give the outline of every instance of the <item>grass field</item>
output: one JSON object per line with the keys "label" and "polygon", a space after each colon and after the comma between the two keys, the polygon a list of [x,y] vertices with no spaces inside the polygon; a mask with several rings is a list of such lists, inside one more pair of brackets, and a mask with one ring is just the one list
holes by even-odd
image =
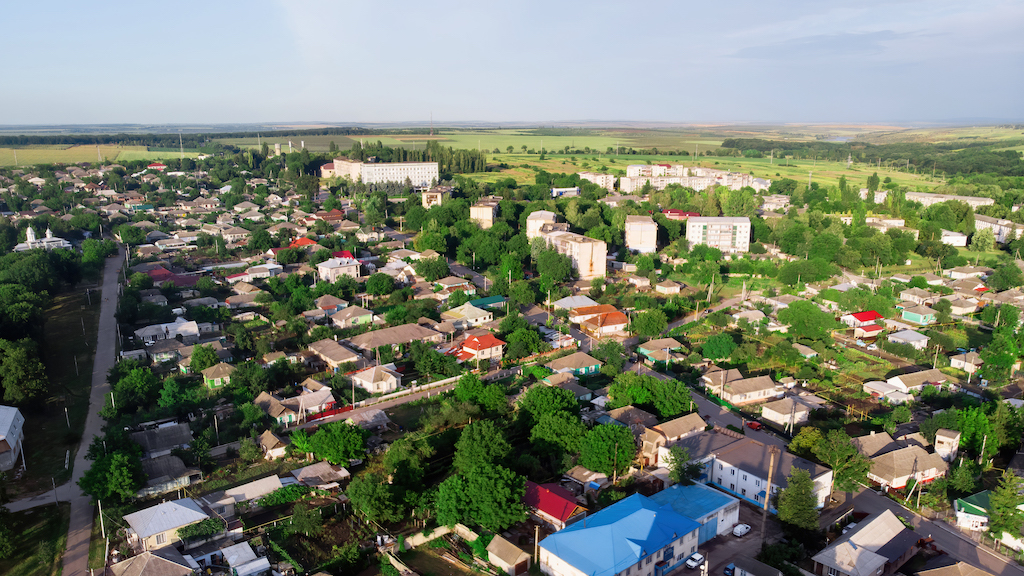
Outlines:
{"label": "grass field", "polygon": [[9,515],[15,536],[14,554],[11,558],[0,560],[0,574],[11,576],[51,576],[60,573],[61,568],[60,561],[65,548],[70,514],[70,504],[62,503],[58,506],[50,505],[40,507]]}
{"label": "grass field", "polygon": [[[180,152],[158,151],[150,151],[144,146],[117,146],[113,145],[83,146],[40,145],[20,148],[0,148],[0,166],[24,166],[36,164],[67,164],[89,162],[105,162],[180,158]],[[185,152],[186,157],[197,157],[197,153]]]}
{"label": "grass field", "polygon": [[[71,478],[74,456],[87,418],[93,359],[101,298],[99,291],[92,290],[90,306],[83,287],[75,291],[56,296],[47,312],[44,333],[45,344],[40,351],[49,381],[49,401],[40,409],[29,409],[27,417],[33,424],[25,436],[26,473],[19,481],[9,483],[13,496],[49,490],[53,483],[62,484]],[[78,364],[77,375],[75,364],[76,357]],[[83,323],[86,333],[83,338]]]}

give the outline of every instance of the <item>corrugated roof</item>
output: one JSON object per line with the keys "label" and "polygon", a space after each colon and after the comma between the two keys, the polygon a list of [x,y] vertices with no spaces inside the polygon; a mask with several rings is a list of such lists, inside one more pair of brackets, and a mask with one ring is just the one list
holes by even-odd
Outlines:
{"label": "corrugated roof", "polygon": [[738,499],[702,484],[695,484],[687,486],[676,484],[650,497],[655,502],[663,507],[669,507],[682,516],[699,521],[709,515],[730,505],[739,503]]}
{"label": "corrugated roof", "polygon": [[527,480],[523,499],[523,503],[530,507],[538,510],[564,523],[572,516],[578,505],[573,494],[555,483],[539,484]]}
{"label": "corrugated roof", "polygon": [[122,517],[141,538],[146,538],[170,530],[175,529],[201,521],[209,517],[192,497],[162,503]]}

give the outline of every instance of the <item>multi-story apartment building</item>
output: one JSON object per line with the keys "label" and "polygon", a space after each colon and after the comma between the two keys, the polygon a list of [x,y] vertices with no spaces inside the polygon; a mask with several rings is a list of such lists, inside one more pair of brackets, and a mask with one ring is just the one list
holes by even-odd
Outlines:
{"label": "multi-story apartment building", "polygon": [[625,241],[627,249],[644,253],[653,252],[657,250],[657,233],[658,229],[657,224],[650,216],[627,215],[625,223]]}
{"label": "multi-story apartment building", "polygon": [[421,197],[421,201],[423,208],[428,209],[436,205],[441,205],[444,201],[450,197],[452,190],[452,186],[434,186],[426,191],[422,192]]}
{"label": "multi-story apartment building", "polygon": [[501,198],[493,196],[479,198],[478,202],[470,207],[470,218],[484,229],[488,229],[493,226],[494,220],[496,219]]}
{"label": "multi-story apartment building", "polygon": [[614,191],[614,188],[616,177],[609,174],[602,174],[590,172],[581,172],[577,174],[581,179],[589,181],[594,183],[610,192]]}
{"label": "multi-story apartment building", "polygon": [[1002,243],[1006,243],[1011,235],[1020,236],[1017,231],[1018,225],[1009,220],[980,215],[975,215],[975,227],[977,231],[987,229],[992,230],[997,242]]}
{"label": "multi-story apartment building", "polygon": [[745,173],[735,173],[709,168],[662,165],[633,165],[627,167],[627,175],[619,179],[620,193],[630,193],[640,190],[649,182],[655,190],[662,190],[671,184],[678,184],[699,191],[714,186],[724,186],[735,190],[745,187],[750,187],[759,192],[766,190],[770,187],[772,181],[755,177]]}
{"label": "multi-story apartment building", "polygon": [[321,174],[323,178],[337,177],[348,178],[354,181],[361,181],[366,184],[372,184],[388,182],[404,182],[409,179],[414,187],[421,188],[428,187],[437,182],[439,178],[439,172],[438,163],[432,162],[365,163],[336,158],[333,162],[321,167]]}
{"label": "multi-story apartment building", "polygon": [[527,216],[527,238],[531,240],[535,238],[543,238],[548,245],[552,247],[561,254],[568,256],[582,279],[589,280],[606,274],[607,266],[607,246],[605,242],[568,231],[568,225],[564,223],[557,223],[555,213],[548,211],[537,211]]}
{"label": "multi-story apartment building", "polygon": [[687,220],[687,232],[686,236],[691,246],[701,244],[716,248],[727,253],[746,253],[749,249],[751,226],[749,218],[745,217],[692,217]]}
{"label": "multi-story apartment building", "polygon": [[[906,192],[906,200],[921,203],[924,207],[943,202],[956,200],[967,204],[976,209],[982,206],[994,205],[995,201],[991,198],[963,196],[920,192]],[[876,194],[876,204],[877,202],[877,192]]]}

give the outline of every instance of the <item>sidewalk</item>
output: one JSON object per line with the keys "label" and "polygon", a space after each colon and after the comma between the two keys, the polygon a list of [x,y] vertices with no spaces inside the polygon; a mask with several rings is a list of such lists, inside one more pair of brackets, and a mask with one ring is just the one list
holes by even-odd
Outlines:
{"label": "sidewalk", "polygon": [[71,505],[70,521],[66,549],[63,559],[62,576],[89,576],[88,555],[95,508],[90,498],[82,493],[76,484],[83,476],[90,464],[85,457],[93,437],[102,435],[103,421],[98,412],[104,405],[110,387],[106,381],[108,372],[115,362],[115,351],[116,321],[114,316],[118,298],[118,277],[124,261],[123,248],[119,248],[118,256],[107,259],[103,275],[101,307],[88,415],[79,448],[75,458],[72,482],[64,486]]}

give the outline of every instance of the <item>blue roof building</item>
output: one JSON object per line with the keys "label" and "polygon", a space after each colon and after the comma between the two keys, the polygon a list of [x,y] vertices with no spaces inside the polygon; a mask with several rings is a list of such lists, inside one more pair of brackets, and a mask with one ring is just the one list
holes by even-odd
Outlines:
{"label": "blue roof building", "polygon": [[540,560],[542,572],[551,576],[660,576],[678,567],[697,549],[699,523],[678,513],[670,506],[665,506],[639,494],[635,494],[591,516],[572,524],[548,537],[540,543]]}
{"label": "blue roof building", "polygon": [[676,484],[650,497],[650,499],[664,508],[668,507],[686,518],[692,519],[700,524],[698,544],[702,544],[720,534],[728,534],[739,521],[739,499],[705,485],[697,484],[686,486]]}

